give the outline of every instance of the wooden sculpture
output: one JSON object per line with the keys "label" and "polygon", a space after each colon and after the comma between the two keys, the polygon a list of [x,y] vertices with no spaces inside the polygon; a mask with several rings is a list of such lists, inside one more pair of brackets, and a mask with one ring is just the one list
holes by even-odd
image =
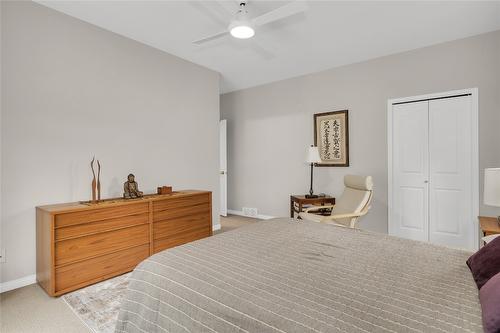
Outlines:
{"label": "wooden sculpture", "polygon": [[96,177],[94,169],[94,166],[95,156],[94,156],[90,164],[91,165],[91,169],[93,174],[92,187],[92,203],[95,203],[96,201]]}
{"label": "wooden sculpture", "polygon": [[101,188],[100,177],[101,167],[100,162],[101,161],[97,160],[98,167],[97,180],[97,200],[100,201],[101,199]]}

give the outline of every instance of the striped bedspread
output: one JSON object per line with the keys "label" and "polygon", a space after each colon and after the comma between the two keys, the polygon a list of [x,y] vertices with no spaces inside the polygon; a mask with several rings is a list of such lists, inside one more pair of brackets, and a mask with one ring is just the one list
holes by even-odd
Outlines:
{"label": "striped bedspread", "polygon": [[465,262],[470,253],[360,230],[354,230],[311,222],[286,219],[274,219],[257,223],[158,253],[141,263],[131,275],[129,287],[120,311],[116,332],[380,332],[482,332],[481,313],[477,289]]}

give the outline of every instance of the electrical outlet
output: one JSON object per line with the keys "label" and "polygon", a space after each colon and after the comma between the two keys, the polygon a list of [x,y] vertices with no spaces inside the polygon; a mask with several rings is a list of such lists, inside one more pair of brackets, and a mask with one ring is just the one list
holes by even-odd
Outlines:
{"label": "electrical outlet", "polygon": [[258,213],[257,208],[253,208],[243,207],[243,214],[246,216],[253,217],[257,217]]}
{"label": "electrical outlet", "polygon": [[6,253],[5,248],[1,248],[3,249],[0,249],[0,263],[5,263],[6,261]]}

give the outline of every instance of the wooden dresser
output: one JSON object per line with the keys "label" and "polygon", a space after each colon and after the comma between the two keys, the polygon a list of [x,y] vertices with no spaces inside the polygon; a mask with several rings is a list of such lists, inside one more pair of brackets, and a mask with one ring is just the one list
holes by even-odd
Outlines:
{"label": "wooden dresser", "polygon": [[112,277],[133,270],[138,263],[156,252],[212,235],[211,192],[201,191],[182,191],[166,195],[152,195],[137,199],[117,199],[91,205],[74,203],[41,206],[36,208],[37,281],[50,296],[57,296]]}

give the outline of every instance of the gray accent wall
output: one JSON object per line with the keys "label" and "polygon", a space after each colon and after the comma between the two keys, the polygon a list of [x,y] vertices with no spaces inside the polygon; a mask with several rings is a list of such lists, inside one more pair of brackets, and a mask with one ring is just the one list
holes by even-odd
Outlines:
{"label": "gray accent wall", "polygon": [[[479,155],[481,194],[482,199],[483,168],[500,166],[500,31],[490,33],[385,57],[230,93],[221,96],[221,118],[228,120],[228,209],[240,210],[244,207],[257,207],[260,215],[287,216],[289,212],[289,194],[305,194],[309,188],[309,167],[304,163],[306,148],[313,143],[313,113],[349,109],[350,153],[350,167],[340,168],[327,167],[315,168],[315,192],[322,192],[338,196],[343,191],[343,176],[347,174],[373,175],[375,186],[373,208],[361,223],[361,227],[385,233],[388,229],[387,180],[387,99],[470,88],[479,87]],[[500,210],[480,204],[480,213],[488,215],[500,214]]]}
{"label": "gray accent wall", "polygon": [[1,248],[6,248],[7,263],[0,264],[1,274],[0,281],[5,282],[33,275],[35,271],[35,206],[39,205],[91,199],[91,173],[89,164],[94,154],[102,163],[102,192],[104,198],[121,196],[123,183],[130,172],[135,174],[141,190],[152,194],[158,185],[173,185],[174,189],[204,189],[213,191],[213,210],[214,224],[218,224],[219,198],[218,182],[219,154],[218,132],[219,112],[219,75],[215,72],[31,2],[9,2],[1,1],[1,63],[2,69],[1,108]]}

